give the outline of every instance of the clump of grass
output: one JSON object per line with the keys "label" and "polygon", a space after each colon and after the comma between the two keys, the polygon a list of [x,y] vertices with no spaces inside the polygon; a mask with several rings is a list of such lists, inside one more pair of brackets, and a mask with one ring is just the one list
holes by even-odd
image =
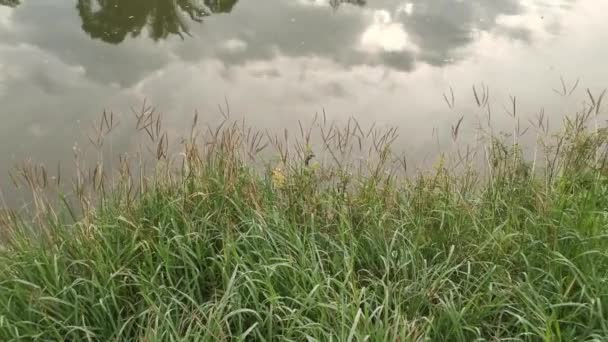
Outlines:
{"label": "clump of grass", "polygon": [[[406,161],[392,152],[396,131],[363,130],[354,120],[341,128],[321,120],[320,144],[314,146],[311,131],[302,128],[300,140],[292,145],[287,134],[280,138],[248,130],[244,125],[224,123],[201,138],[193,131],[185,141],[181,160],[170,159],[167,136],[160,131],[160,118],[145,105],[137,116],[137,125],[157,146],[151,150],[159,162],[152,175],[136,171],[122,158],[120,175],[111,188],[103,180],[110,178],[98,167],[90,175],[89,189],[82,179],[75,181],[77,201],[62,200],[54,210],[39,196],[34,220],[21,219],[14,213],[2,212],[3,248],[0,252],[0,340],[122,341],[233,340],[356,341],[589,340],[603,340],[608,334],[608,177],[606,161],[608,130],[602,127],[588,128],[589,114],[567,122],[560,133],[542,145],[545,162],[527,161],[518,144],[491,137],[485,147],[488,172],[477,172],[475,167],[452,167],[448,158],[442,158],[432,171],[406,177]],[[280,157],[264,169],[254,167],[256,155],[273,146]],[[29,187],[40,194],[42,172],[23,172]],[[112,126],[105,114],[101,128]]]}

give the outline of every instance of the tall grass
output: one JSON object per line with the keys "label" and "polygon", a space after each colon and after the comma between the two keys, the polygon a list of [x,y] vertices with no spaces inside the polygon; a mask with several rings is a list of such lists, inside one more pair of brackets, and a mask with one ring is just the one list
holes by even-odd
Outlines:
{"label": "tall grass", "polygon": [[[3,248],[0,252],[0,340],[88,341],[279,340],[306,341],[449,341],[508,340],[541,341],[605,340],[608,334],[608,204],[607,129],[591,123],[600,106],[595,100],[592,107],[564,124],[559,134],[539,140],[537,160],[526,160],[521,147],[509,139],[489,137],[483,146],[486,169],[471,165],[468,154],[455,164],[445,155],[431,171],[407,176],[407,163],[392,150],[396,130],[363,129],[353,120],[342,126],[330,125],[322,117],[316,146],[313,131],[302,128],[295,144],[286,132],[282,138],[252,131],[239,124],[225,124],[197,135],[195,130],[184,140],[182,153],[172,159],[166,136],[161,131],[160,118],[147,106],[137,115],[137,127],[157,146],[151,150],[159,162],[152,173],[139,172],[123,157],[113,186],[108,185],[110,176],[98,165],[89,173],[79,172],[74,182],[77,201],[63,199],[53,205],[46,195],[35,196],[35,215],[26,220],[13,212],[2,212]],[[16,177],[38,195],[51,182],[44,169],[23,167]],[[272,146],[278,157],[259,168],[255,157]],[[100,131],[111,127],[112,116],[103,114]],[[456,140],[460,121],[451,131]]]}

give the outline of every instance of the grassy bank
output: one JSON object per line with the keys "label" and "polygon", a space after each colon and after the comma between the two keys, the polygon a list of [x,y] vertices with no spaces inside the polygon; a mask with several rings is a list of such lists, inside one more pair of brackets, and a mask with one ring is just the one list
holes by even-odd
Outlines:
{"label": "grassy bank", "polygon": [[[586,116],[565,123],[559,135],[545,141],[535,161],[525,161],[517,144],[488,139],[484,151],[485,171],[450,164],[446,157],[431,171],[408,177],[397,171],[400,164],[389,148],[393,133],[379,135],[364,168],[355,167],[340,158],[347,146],[356,145],[365,132],[359,127],[322,132],[329,162],[318,164],[309,147],[296,148],[291,154],[275,139],[280,158],[262,171],[249,165],[249,157],[264,146],[258,138],[232,126],[210,132],[213,144],[197,144],[193,136],[186,141],[180,166],[167,162],[162,135],[149,126],[143,128],[157,143],[156,155],[160,161],[153,177],[137,175],[123,164],[121,178],[111,190],[93,181],[99,205],[91,205],[80,197],[85,216],[70,224],[76,208],[56,207],[54,211],[44,207],[32,221],[21,220],[14,214],[3,213],[4,248],[0,253],[0,340],[93,341],[263,340],[324,341],[415,341],[428,339],[436,341],[511,340],[547,341],[604,340],[608,334],[608,168],[605,155],[608,132],[603,128],[587,128]],[[30,187],[38,184],[30,174]]]}

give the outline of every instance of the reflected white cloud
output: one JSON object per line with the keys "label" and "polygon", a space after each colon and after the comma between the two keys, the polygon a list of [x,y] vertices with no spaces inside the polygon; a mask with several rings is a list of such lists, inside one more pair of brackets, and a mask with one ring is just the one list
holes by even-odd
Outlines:
{"label": "reflected white cloud", "polygon": [[297,0],[297,3],[304,6],[314,6],[325,7],[330,5],[330,0]]}
{"label": "reflected white cloud", "polygon": [[[55,23],[71,6],[31,1],[14,10],[0,7],[0,94],[3,104],[0,113],[4,123],[0,128],[0,165],[9,165],[8,156],[12,154],[54,160],[69,152],[76,135],[83,136],[77,119],[87,123],[104,108],[126,113],[146,99],[165,114],[164,122],[173,137],[186,131],[197,108],[203,122],[219,117],[217,105],[228,99],[234,116],[241,116],[260,128],[281,128],[295,125],[297,120],[308,121],[324,108],[330,118],[341,119],[354,116],[366,124],[374,123],[400,125],[405,149],[413,145],[411,154],[424,154],[434,147],[433,128],[438,128],[440,137],[449,137],[449,125],[462,114],[466,115],[465,124],[473,125],[475,110],[470,85],[484,81],[491,87],[497,113],[509,94],[519,95],[526,113],[533,113],[542,105],[557,111],[572,108],[557,100],[551,90],[562,73],[571,79],[584,76],[587,85],[594,77],[605,80],[608,75],[602,68],[608,31],[602,13],[608,9],[608,4],[584,0],[565,8],[562,0],[557,6],[534,7],[519,0],[475,0],[456,2],[451,0],[369,1],[367,7],[346,6],[334,12],[325,0],[295,1],[240,1],[229,14],[206,18],[204,24],[192,26],[192,36],[182,41],[177,36],[157,43],[143,35],[117,46],[91,40],[80,30],[78,17]],[[441,95],[451,85],[456,90],[457,112],[448,111]],[[121,144],[128,145],[132,137],[130,126],[124,126],[116,133]]]}
{"label": "reflected white cloud", "polygon": [[521,13],[508,15],[500,14],[496,19],[496,31],[505,30],[511,32],[513,37],[521,39],[524,34],[527,40],[538,40],[550,38],[559,33],[559,27],[561,26],[562,18],[569,10],[571,4],[571,0],[555,0],[551,7],[540,3],[526,1],[521,3],[524,9]]}
{"label": "reflected white cloud", "polygon": [[[170,48],[161,48],[156,44],[151,43],[145,38],[132,38],[124,45],[114,46],[98,41],[91,40],[81,29],[82,23],[76,14],[74,6],[68,2],[42,1],[28,1],[13,9],[9,8],[12,12],[10,30],[0,30],[0,45],[14,46],[25,42],[42,50],[48,55],[58,58],[67,65],[82,66],[85,70],[90,81],[109,84],[116,83],[123,85],[129,85],[135,82],[146,73],[164,66],[171,56]],[[0,9],[8,9],[0,5]]]}
{"label": "reflected white cloud", "polygon": [[373,53],[382,51],[389,52],[401,52],[407,49],[414,51],[418,49],[410,42],[408,35],[403,26],[400,22],[394,22],[392,18],[391,13],[385,10],[377,10],[373,12],[373,22],[363,33],[360,40],[361,48],[365,51]]}
{"label": "reflected white cloud", "polygon": [[411,16],[414,12],[414,4],[410,2],[406,2],[398,6],[397,11],[399,13],[404,13],[409,16]]}
{"label": "reflected white cloud", "polygon": [[232,38],[234,39],[229,39],[225,41],[225,42],[221,44],[222,48],[227,51],[233,53],[240,53],[244,52],[247,48],[248,44],[244,41],[239,39]]}

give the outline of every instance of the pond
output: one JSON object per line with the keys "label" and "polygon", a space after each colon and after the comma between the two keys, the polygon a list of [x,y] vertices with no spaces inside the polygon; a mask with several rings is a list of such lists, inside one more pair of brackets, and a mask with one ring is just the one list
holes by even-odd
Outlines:
{"label": "pond", "polygon": [[[519,114],[525,119],[544,109],[549,116],[559,116],[577,110],[587,98],[586,88],[596,95],[606,87],[608,46],[607,1],[589,0],[169,0],[0,0],[0,188],[8,185],[7,171],[14,162],[27,158],[47,163],[70,159],[75,143],[86,141],[84,132],[104,109],[127,116],[145,100],[163,113],[163,125],[176,136],[187,130],[197,109],[200,121],[215,121],[220,114],[218,107],[229,103],[231,115],[263,129],[293,127],[298,120],[309,121],[323,110],[332,121],[354,117],[363,124],[398,125],[404,144],[420,155],[450,141],[450,128],[464,115],[464,126],[473,128],[478,111],[471,87],[490,90],[497,126],[509,125],[510,96],[517,96]],[[132,128],[117,128],[116,147],[129,145]],[[450,109],[443,96],[451,100],[454,93],[454,105]]]}

